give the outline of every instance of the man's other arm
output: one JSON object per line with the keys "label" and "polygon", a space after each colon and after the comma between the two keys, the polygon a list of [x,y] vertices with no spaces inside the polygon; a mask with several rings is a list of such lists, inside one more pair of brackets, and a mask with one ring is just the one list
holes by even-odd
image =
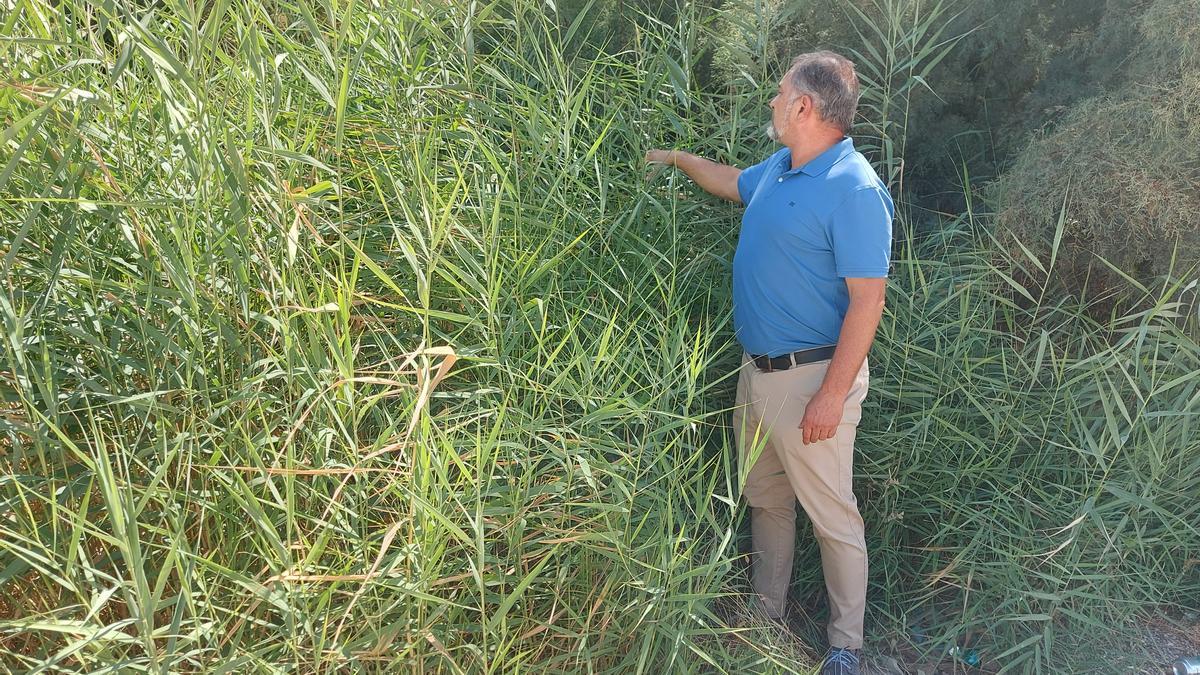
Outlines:
{"label": "man's other arm", "polygon": [[645,161],[649,163],[667,164],[683,171],[704,190],[718,197],[738,203],[742,203],[738,188],[738,178],[742,170],[732,166],[721,164],[680,150],[651,150],[646,154]]}
{"label": "man's other arm", "polygon": [[849,305],[843,321],[836,347],[820,388],[808,404],[800,427],[803,431],[802,442],[808,444],[833,437],[841,420],[846,398],[874,340],[883,313],[886,278],[845,278],[849,294]]}
{"label": "man's other arm", "polygon": [[829,391],[836,397],[844,401],[872,345],[885,305],[886,278],[845,278],[849,296],[849,305],[843,321],[835,352],[825,375],[821,388]]}

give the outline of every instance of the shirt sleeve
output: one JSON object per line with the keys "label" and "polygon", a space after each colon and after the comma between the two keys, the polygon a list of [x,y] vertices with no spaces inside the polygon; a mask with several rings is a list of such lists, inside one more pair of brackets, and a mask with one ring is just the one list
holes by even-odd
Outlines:
{"label": "shirt sleeve", "polygon": [[874,185],[855,190],[833,212],[830,219],[832,249],[834,254],[836,274],[840,277],[887,277],[890,261],[894,207],[891,197],[885,189]]}
{"label": "shirt sleeve", "polygon": [[766,169],[767,165],[771,160],[773,156],[759,163],[742,170],[737,179],[737,187],[741,201],[744,205],[749,203],[753,197],[763,173]]}

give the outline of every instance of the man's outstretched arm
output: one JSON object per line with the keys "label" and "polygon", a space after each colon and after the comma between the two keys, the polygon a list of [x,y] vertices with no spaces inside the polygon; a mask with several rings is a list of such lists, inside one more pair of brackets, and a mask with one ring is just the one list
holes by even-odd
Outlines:
{"label": "man's outstretched arm", "polygon": [[742,170],[732,166],[721,164],[680,150],[650,150],[644,159],[648,163],[668,164],[683,171],[704,190],[714,195],[741,204],[741,198],[738,189],[738,177]]}

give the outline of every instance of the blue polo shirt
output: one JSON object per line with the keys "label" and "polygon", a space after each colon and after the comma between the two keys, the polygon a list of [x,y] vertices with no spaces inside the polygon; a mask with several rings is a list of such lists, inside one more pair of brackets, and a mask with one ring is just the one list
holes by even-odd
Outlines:
{"label": "blue polo shirt", "polygon": [[888,190],[864,156],[855,149],[851,137],[846,137],[801,167],[791,169],[791,149],[784,147],[762,162],[743,170],[736,181],[741,199],[746,206],[733,263],[734,328],[737,339],[748,353],[776,356],[811,347],[836,344],[850,299],[844,277],[886,277],[889,267],[894,206]]}

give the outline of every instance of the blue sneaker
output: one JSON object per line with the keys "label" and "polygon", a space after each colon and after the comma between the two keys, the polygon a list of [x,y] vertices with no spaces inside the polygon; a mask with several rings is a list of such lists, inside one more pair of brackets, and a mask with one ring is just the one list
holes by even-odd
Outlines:
{"label": "blue sneaker", "polygon": [[821,675],[860,675],[860,650],[834,647],[828,652],[821,670]]}

